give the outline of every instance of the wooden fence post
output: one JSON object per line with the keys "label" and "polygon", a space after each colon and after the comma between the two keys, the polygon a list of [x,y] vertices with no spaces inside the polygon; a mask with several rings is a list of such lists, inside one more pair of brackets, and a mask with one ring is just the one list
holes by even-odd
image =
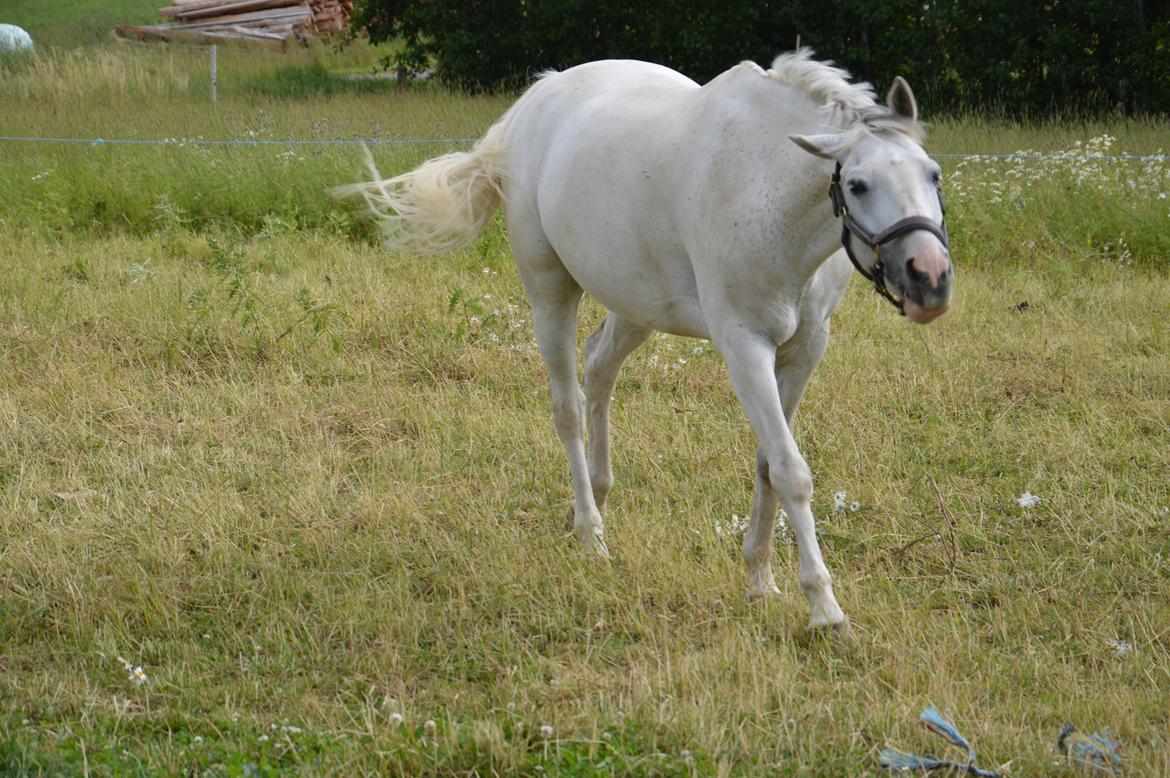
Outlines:
{"label": "wooden fence post", "polygon": [[217,99],[218,76],[217,75],[217,44],[212,44],[210,48],[210,94],[212,103],[216,103]]}

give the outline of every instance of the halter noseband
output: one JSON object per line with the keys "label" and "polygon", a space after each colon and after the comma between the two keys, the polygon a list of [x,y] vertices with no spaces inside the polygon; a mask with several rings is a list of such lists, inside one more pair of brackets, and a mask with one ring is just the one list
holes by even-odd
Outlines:
{"label": "halter noseband", "polygon": [[[857,271],[874,285],[876,291],[892,304],[904,315],[903,302],[892,295],[884,284],[884,266],[881,259],[881,246],[909,232],[923,230],[935,235],[941,242],[944,248],[950,249],[945,222],[945,208],[940,190],[939,203],[943,218],[938,224],[928,218],[915,216],[902,219],[876,235],[870,232],[852,218],[848,211],[841,185],[841,165],[839,161],[832,176],[828,194],[833,208],[834,217],[842,217],[842,244],[849,258]],[[875,253],[876,259],[868,272],[858,261],[852,249],[852,237],[857,237]]]}

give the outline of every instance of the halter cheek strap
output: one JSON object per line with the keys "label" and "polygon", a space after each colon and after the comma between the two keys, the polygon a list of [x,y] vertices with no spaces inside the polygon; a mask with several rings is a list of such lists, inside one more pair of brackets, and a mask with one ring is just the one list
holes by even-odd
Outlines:
{"label": "halter cheek strap", "polygon": [[[841,183],[841,166],[838,161],[831,179],[829,194],[834,216],[842,218],[842,244],[855,269],[865,278],[873,284],[876,291],[890,302],[904,315],[903,302],[894,297],[886,287],[884,280],[884,267],[881,256],[881,246],[912,231],[926,231],[936,236],[945,248],[950,248],[945,222],[945,208],[940,190],[939,203],[944,219],[937,223],[930,219],[918,216],[910,217],[900,220],[876,235],[870,232],[852,218],[848,211]],[[857,238],[875,253],[876,260],[867,271],[855,256],[852,246],[852,237]]]}

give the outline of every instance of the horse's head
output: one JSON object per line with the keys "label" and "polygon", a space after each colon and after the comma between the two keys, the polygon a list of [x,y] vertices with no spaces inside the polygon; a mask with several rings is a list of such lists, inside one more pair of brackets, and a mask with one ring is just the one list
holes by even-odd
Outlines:
{"label": "horse's head", "polygon": [[808,152],[838,163],[829,189],[835,215],[844,219],[843,242],[857,268],[913,321],[927,324],[949,308],[954,272],[947,242],[940,191],[941,169],[921,148],[915,97],[906,82],[898,77],[888,95],[886,109],[878,108],[849,130],[840,133],[790,137]]}

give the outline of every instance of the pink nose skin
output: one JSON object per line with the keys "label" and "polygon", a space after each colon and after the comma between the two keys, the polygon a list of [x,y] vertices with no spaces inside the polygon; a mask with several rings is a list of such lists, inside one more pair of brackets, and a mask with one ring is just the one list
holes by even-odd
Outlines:
{"label": "pink nose skin", "polygon": [[949,262],[943,254],[936,247],[916,254],[910,262],[910,268],[928,280],[931,288],[937,288],[940,278],[946,275],[949,268]]}
{"label": "pink nose skin", "polygon": [[908,319],[919,324],[927,324],[945,313],[949,308],[949,303],[943,305],[935,308],[927,309],[920,306],[907,297],[903,299],[903,309]]}

